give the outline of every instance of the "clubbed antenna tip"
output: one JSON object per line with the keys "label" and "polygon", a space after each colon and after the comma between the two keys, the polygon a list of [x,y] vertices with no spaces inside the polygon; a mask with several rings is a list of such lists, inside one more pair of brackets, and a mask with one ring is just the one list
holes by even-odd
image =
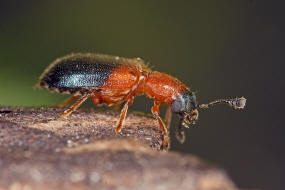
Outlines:
{"label": "clubbed antenna tip", "polygon": [[219,99],[211,102],[207,104],[203,104],[199,105],[199,108],[204,109],[206,109],[213,106],[217,104],[223,103],[227,104],[234,109],[244,109],[244,108],[246,104],[246,98],[242,97],[241,98],[225,99]]}

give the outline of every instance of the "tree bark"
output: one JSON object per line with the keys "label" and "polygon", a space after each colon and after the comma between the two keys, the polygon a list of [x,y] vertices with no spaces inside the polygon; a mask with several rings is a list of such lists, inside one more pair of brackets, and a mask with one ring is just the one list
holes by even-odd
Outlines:
{"label": "tree bark", "polygon": [[171,151],[167,152],[160,151],[162,144],[162,134],[156,121],[151,117],[133,114],[128,114],[121,133],[116,136],[114,132],[119,115],[119,113],[112,111],[98,111],[84,110],[76,111],[66,118],[57,118],[57,114],[62,112],[62,109],[48,108],[34,108],[0,107],[0,189],[96,189],[157,189],[220,190],[236,190],[235,186],[222,169],[216,168],[202,161],[195,156],[176,153]]}

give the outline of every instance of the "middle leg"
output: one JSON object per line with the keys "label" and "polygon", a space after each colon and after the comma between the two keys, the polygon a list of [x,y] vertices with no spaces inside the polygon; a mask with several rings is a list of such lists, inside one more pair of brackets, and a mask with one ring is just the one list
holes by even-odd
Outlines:
{"label": "middle leg", "polygon": [[115,131],[116,134],[120,132],[123,125],[124,121],[126,117],[127,111],[129,106],[133,103],[134,98],[133,96],[129,98],[124,105],[122,110],[121,111],[120,118],[118,122],[117,127]]}

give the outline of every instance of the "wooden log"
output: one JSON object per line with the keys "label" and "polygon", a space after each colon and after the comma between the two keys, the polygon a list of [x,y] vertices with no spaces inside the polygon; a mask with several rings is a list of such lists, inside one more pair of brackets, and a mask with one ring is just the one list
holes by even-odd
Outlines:
{"label": "wooden log", "polygon": [[133,114],[128,114],[125,125],[120,134],[115,135],[114,131],[120,114],[113,111],[102,111],[80,110],[75,112],[66,118],[57,118],[56,114],[61,113],[63,109],[47,108],[0,107],[0,190],[5,189],[17,190],[24,189],[129,189],[157,189],[220,190],[236,190],[235,186],[222,169],[216,168],[202,161],[195,156],[176,153],[171,151],[167,152],[160,151],[162,143],[162,134],[155,120],[151,117]]}

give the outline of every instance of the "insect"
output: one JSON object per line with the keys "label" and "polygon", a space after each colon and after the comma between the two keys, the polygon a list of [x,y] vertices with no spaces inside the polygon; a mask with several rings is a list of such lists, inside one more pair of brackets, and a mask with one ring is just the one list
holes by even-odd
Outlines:
{"label": "insect", "polygon": [[[126,58],[115,56],[101,54],[87,53],[75,53],[57,59],[49,65],[40,77],[40,79],[36,86],[64,94],[71,94],[71,97],[59,107],[65,107],[72,105],[58,116],[61,117],[66,117],[76,110],[81,104],[89,98],[97,105],[105,104],[109,106],[116,104],[123,104],[122,108],[116,128],[114,133],[120,133],[127,113],[128,108],[133,102],[135,95],[145,95],[154,100],[154,104],[151,109],[152,114],[158,122],[163,134],[163,148],[167,149],[169,145],[168,129],[170,124],[172,112],[181,116],[180,124],[178,127],[177,138],[180,142],[184,141],[184,134],[181,128],[188,127],[196,122],[198,118],[198,108],[207,108],[219,103],[225,103],[236,109],[240,109],[244,108],[246,100],[245,98],[226,99],[218,100],[205,104],[198,105],[196,98],[195,93],[174,77],[167,74],[156,71],[151,71],[143,60],[139,58]],[[166,112],[165,121],[160,117],[160,105],[169,105]]]}

